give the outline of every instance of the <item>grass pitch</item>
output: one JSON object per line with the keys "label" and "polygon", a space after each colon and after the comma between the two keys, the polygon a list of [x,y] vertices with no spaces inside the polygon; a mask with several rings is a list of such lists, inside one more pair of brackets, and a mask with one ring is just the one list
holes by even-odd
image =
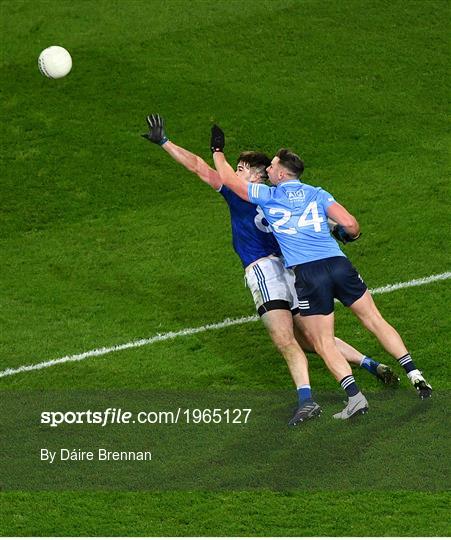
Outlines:
{"label": "grass pitch", "polygon": [[[449,166],[448,99],[449,4],[444,1],[295,0],[207,2],[162,1],[92,2],[47,1],[0,2],[2,46],[1,69],[2,171],[0,216],[2,253],[0,370],[254,313],[251,298],[243,286],[241,266],[231,248],[228,211],[221,197],[141,138],[147,113],[160,112],[166,119],[169,138],[209,159],[209,127],[215,121],[224,128],[231,160],[243,149],[258,149],[270,154],[287,145],[302,155],[306,163],[305,181],[327,188],[357,216],[363,228],[362,240],[345,249],[371,288],[450,270],[451,265],[446,246]],[[362,489],[358,482],[349,490],[337,490],[331,474],[329,487],[314,492],[302,484],[295,490],[132,492],[3,492],[0,496],[0,535],[302,535],[411,536],[449,535],[447,490],[431,489],[428,470],[417,471],[417,489]],[[259,323],[248,324],[1,379],[0,389],[155,389],[236,391],[290,389],[287,371]],[[443,403],[450,391],[445,352],[450,349],[447,281],[377,297],[382,312],[397,327]],[[57,82],[43,78],[36,67],[39,51],[52,44],[64,45],[73,55],[73,72]],[[369,355],[391,361],[343,308],[337,309],[337,334]],[[314,389],[341,394],[319,360],[310,360]],[[396,451],[404,452],[402,436],[398,446],[386,446],[387,461],[374,460],[382,475],[398,475]],[[424,440],[444,437],[447,426],[429,422],[426,413],[421,424]],[[376,392],[380,388],[366,373],[355,372],[363,388]],[[418,430],[419,422],[414,415],[404,428]]]}

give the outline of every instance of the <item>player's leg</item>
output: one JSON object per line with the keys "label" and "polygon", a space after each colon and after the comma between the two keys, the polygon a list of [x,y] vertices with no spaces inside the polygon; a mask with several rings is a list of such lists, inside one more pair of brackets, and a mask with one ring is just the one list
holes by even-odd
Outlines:
{"label": "player's leg", "polygon": [[[302,317],[298,314],[293,316],[295,336],[302,349],[306,352],[316,352],[312,343],[311,337],[307,335],[302,323]],[[361,365],[364,358],[367,358],[363,354],[349,344],[337,337],[335,337],[335,343],[338,349],[347,361],[352,364]]]}
{"label": "player's leg", "polygon": [[306,357],[295,338],[293,331],[292,315],[290,309],[276,309],[265,312],[261,318],[264,325],[272,341],[286,361],[292,378],[297,388],[300,388],[305,385],[310,386],[308,367],[308,362]]}
{"label": "player's leg", "polygon": [[298,388],[304,385],[310,385],[309,379],[307,358],[297,342],[294,335],[291,309],[292,305],[291,293],[287,285],[284,266],[279,258],[265,257],[246,270],[246,281],[252,293],[257,310],[274,344],[285,358],[293,380]]}
{"label": "player's leg", "polygon": [[314,349],[323,359],[326,365],[337,381],[340,381],[342,378],[352,374],[352,371],[344,356],[339,351],[335,343],[334,332],[334,312],[327,315],[311,315],[299,317],[305,334],[309,336],[312,345]]}
{"label": "player's leg", "polygon": [[391,386],[398,386],[399,382],[399,378],[393,370],[388,366],[379,362],[368,356],[363,354],[348,343],[335,336],[335,341],[338,349],[349,363],[356,365],[367,371],[386,385]]}
{"label": "player's leg", "polygon": [[[302,349],[306,352],[315,352],[315,350],[310,337],[305,332],[302,325],[301,317],[299,313],[299,303],[295,286],[295,275],[293,271],[287,269],[284,276],[289,290],[292,297],[292,307],[294,330],[295,337]],[[339,338],[335,337],[335,343],[338,349],[348,362],[354,364],[365,367],[363,363],[366,358],[368,358],[353,347]]]}
{"label": "player's leg", "polygon": [[310,353],[314,353],[316,352],[311,341],[308,336],[305,335],[301,320],[299,313],[295,313],[297,314],[293,314],[293,321],[294,333],[296,340],[304,352]]}
{"label": "player's leg", "polygon": [[365,413],[368,409],[368,404],[365,398],[358,388],[349,365],[345,358],[338,349],[335,342],[334,333],[334,316],[333,312],[327,315],[318,314],[316,315],[306,315],[301,317],[302,323],[306,333],[311,337],[312,343],[317,353],[321,356],[329,370],[345,391],[348,397],[348,403],[345,409],[333,416],[338,419],[347,419],[357,414]]}
{"label": "player's leg", "polygon": [[[396,386],[399,384],[399,378],[390,367],[378,362],[372,358],[363,354],[348,343],[335,336],[335,344],[348,363],[356,365],[366,370],[387,385]],[[310,339],[306,336],[302,328],[301,317],[299,314],[293,316],[295,336],[302,349],[306,352],[315,352],[315,351]]]}
{"label": "player's leg", "polygon": [[376,305],[368,289],[361,297],[349,306],[352,311],[356,314],[363,326],[373,333],[385,350],[395,358],[404,369],[407,376],[416,389],[422,399],[426,398],[431,396],[432,389],[415,365],[399,333],[383,318]]}
{"label": "player's leg", "polygon": [[300,423],[314,418],[319,416],[321,412],[320,406],[313,401],[308,370],[308,362],[304,352],[299,345],[294,335],[293,328],[292,314],[287,303],[287,309],[278,309],[266,311],[261,317],[264,324],[272,341],[284,358],[286,362],[292,378],[296,386],[298,397],[298,406],[289,422],[289,426],[294,426]]}
{"label": "player's leg", "polygon": [[403,341],[397,331],[382,317],[373,300],[363,280],[347,258],[340,256],[334,265],[334,294],[343,304],[352,310],[367,329],[372,332],[387,352],[393,356],[405,370],[407,375],[422,399],[431,396],[431,386],[427,383],[419,370],[417,370]]}
{"label": "player's leg", "polygon": [[289,424],[293,425],[320,415],[322,409],[312,400],[311,388],[309,379],[307,358],[294,337],[293,324],[291,308],[293,304],[290,291],[284,276],[286,270],[279,258],[267,258],[259,260],[256,265],[246,268],[246,282],[252,293],[257,310],[273,342],[286,361],[292,378],[296,386],[299,406]]}
{"label": "player's leg", "polygon": [[395,358],[400,358],[408,354],[407,349],[402,339],[397,331],[383,318],[373,300],[368,289],[359,299],[349,306],[351,310],[355,313],[364,327],[374,334],[385,350]]}
{"label": "player's leg", "polygon": [[335,415],[336,418],[347,419],[356,414],[366,412],[368,408],[368,404],[365,398],[358,388],[349,365],[336,346],[334,335],[334,311],[333,280],[331,276],[331,269],[329,259],[298,265],[295,270],[296,278],[296,290],[299,303],[302,325],[304,333],[312,344],[316,352],[322,357],[328,368],[345,391],[348,396],[348,405],[342,412]]}

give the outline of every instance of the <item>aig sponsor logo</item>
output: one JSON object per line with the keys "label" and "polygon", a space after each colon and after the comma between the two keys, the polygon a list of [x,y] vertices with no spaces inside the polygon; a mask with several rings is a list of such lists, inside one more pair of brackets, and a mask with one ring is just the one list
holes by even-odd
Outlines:
{"label": "aig sponsor logo", "polygon": [[305,199],[305,197],[303,189],[299,189],[295,191],[289,191],[287,194],[289,200],[292,201],[299,201],[303,202]]}

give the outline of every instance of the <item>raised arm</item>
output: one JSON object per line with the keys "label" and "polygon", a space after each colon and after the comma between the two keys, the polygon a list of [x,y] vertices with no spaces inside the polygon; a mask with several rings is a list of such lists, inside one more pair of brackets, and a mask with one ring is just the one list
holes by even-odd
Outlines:
{"label": "raised arm", "polygon": [[159,145],[176,161],[182,165],[188,170],[194,173],[202,180],[217,190],[221,187],[222,183],[218,172],[213,169],[201,158],[195,154],[175,144],[168,139],[165,133],[164,124],[164,119],[158,114],[148,115],[147,120],[149,127],[149,132],[143,136],[152,142]]}
{"label": "raised arm", "polygon": [[168,141],[161,146],[173,159],[185,167],[185,168],[194,173],[202,180],[207,183],[215,189],[219,189],[223,183],[218,172],[208,165],[202,158],[175,144],[168,140]]}
{"label": "raised arm", "polygon": [[214,125],[211,131],[211,148],[216,169],[219,174],[222,183],[228,187],[244,200],[249,201],[248,190],[249,182],[239,178],[231,166],[227,161],[223,152],[225,144],[225,139],[223,131],[218,126]]}

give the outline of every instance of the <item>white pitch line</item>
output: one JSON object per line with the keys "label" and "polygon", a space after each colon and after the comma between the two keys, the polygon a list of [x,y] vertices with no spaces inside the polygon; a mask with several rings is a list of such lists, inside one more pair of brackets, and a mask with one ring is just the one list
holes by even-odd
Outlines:
{"label": "white pitch line", "polygon": [[[81,361],[87,358],[102,356],[118,351],[146,346],[155,343],[172,339],[179,337],[193,335],[211,330],[220,329],[236,325],[257,321],[260,318],[256,315],[232,319],[228,318],[221,322],[209,324],[202,326],[193,328],[189,328],[178,331],[158,334],[150,338],[138,340],[110,347],[105,347],[88,351],[80,354],[71,355],[56,359],[45,361],[35,364],[27,365],[16,368],[9,368],[0,372],[0,378],[9,376],[28,371],[39,370],[56,365],[71,362]],[[425,285],[434,282],[446,280],[451,278],[451,272],[446,272],[408,281],[392,284],[370,290],[372,294],[382,294],[401,289]]]}
{"label": "white pitch line", "polygon": [[406,282],[401,282],[389,285],[384,286],[370,290],[372,294],[381,294],[401,289],[412,287],[425,285],[433,282],[446,280],[451,278],[451,272],[443,272],[445,273],[438,274],[416,279]]}

